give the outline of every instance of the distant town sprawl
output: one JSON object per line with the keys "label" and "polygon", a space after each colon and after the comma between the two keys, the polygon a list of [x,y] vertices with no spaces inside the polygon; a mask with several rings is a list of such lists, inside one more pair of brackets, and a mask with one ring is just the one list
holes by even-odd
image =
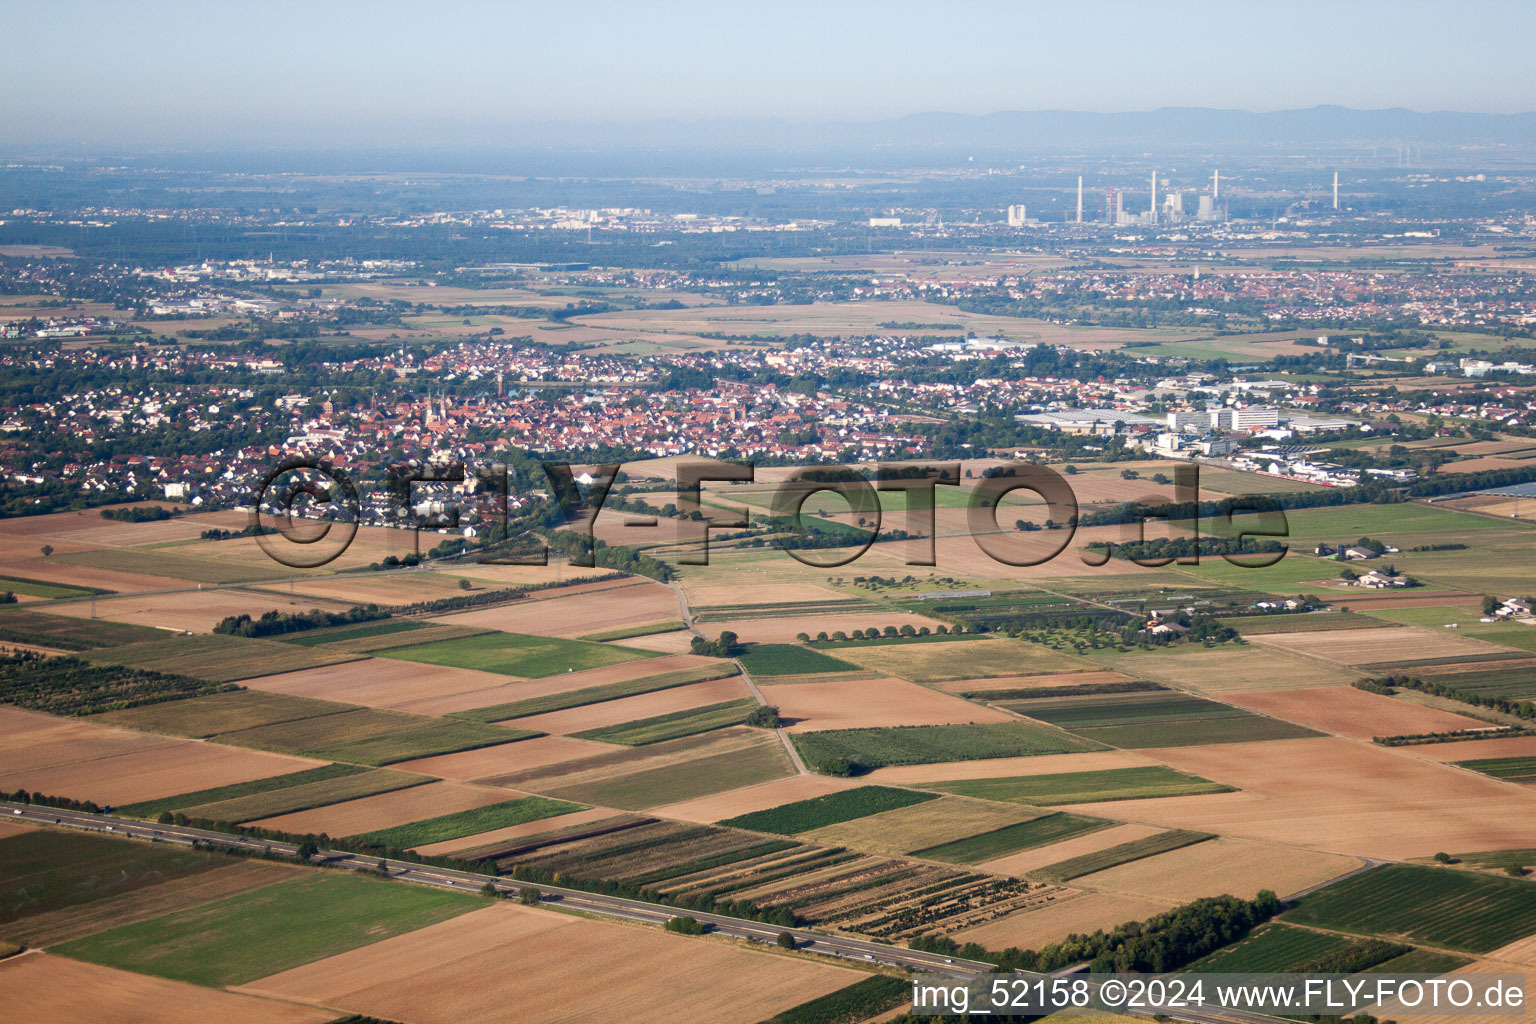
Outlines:
{"label": "distant town sprawl", "polygon": [[[1480,440],[1531,436],[1536,363],[1529,199],[1536,187],[1522,170],[1437,174],[1397,163],[1344,174],[1268,168],[1145,177],[1135,189],[1084,187],[1052,169],[918,173],[896,206],[870,182],[829,187],[817,177],[750,181],[753,194],[775,196],[782,216],[701,209],[698,187],[686,182],[629,182],[655,205],[477,204],[487,192],[549,197],[563,185],[444,178],[409,202],[366,190],[339,202],[331,178],[14,165],[0,174],[37,202],[11,209],[0,230],[0,515],[22,515],[146,499],[197,509],[247,507],[264,472],[286,459],[323,460],[363,484],[359,523],[395,525],[382,474],[403,462],[498,465],[526,458],[584,466],[686,455],[767,465],[852,465],[883,461],[994,458],[1042,463],[1188,460],[1378,499],[1462,472],[1504,471],[1466,487],[1523,485],[1526,465],[1435,445],[1446,434]],[[144,201],[77,207],[69,183],[82,174]],[[1014,188],[1039,200],[987,205]]]}

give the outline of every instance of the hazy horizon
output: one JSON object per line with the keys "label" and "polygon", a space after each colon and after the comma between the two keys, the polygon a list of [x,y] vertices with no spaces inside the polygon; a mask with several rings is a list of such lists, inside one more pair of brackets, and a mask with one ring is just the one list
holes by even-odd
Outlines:
{"label": "hazy horizon", "polygon": [[[9,98],[5,145],[174,147],[437,144],[447,139],[494,144],[500,134],[554,125],[570,131],[676,122],[702,126],[721,119],[771,120],[811,126],[884,121],[929,113],[980,116],[1011,111],[1142,112],[1189,107],[1266,112],[1334,105],[1356,109],[1512,113],[1536,110],[1536,84],[1525,70],[1524,42],[1536,28],[1536,7],[1502,0],[1463,4],[1451,19],[1439,5],[1413,0],[1385,18],[1374,10],[1312,2],[1221,9],[1206,3],[960,4],[940,16],[914,1],[845,4],[826,10],[802,2],[766,9],[676,2],[644,9],[604,2],[561,8],[462,2],[427,15],[397,3],[304,6],[286,0],[262,7],[260,16],[175,2],[122,6],[95,1],[69,5],[11,4],[12,47],[0,77]],[[1450,67],[1446,53],[1478,53],[1479,60]]]}

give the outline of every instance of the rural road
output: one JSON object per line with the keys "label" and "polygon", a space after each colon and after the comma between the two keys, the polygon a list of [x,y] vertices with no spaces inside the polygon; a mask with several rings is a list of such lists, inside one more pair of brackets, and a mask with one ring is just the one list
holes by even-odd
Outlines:
{"label": "rural road", "polygon": [[[830,936],[800,928],[787,928],[694,911],[687,915],[712,926],[712,934],[772,945],[785,931],[794,936],[801,951],[847,960],[871,966],[886,966],[965,981],[994,971],[993,964],[927,953],[849,937]],[[4,819],[70,827],[88,831],[159,842],[207,846],[297,858],[296,845],[188,827],[118,818],[108,815],[0,801],[0,814]],[[556,907],[640,923],[663,925],[681,912],[660,905],[539,883],[540,901]],[[502,893],[515,894],[528,883],[493,876],[383,858],[388,876],[400,881],[476,893],[489,883]],[[1242,1010],[1202,1009],[1171,1009],[1162,1016],[1192,1024],[1279,1024],[1278,1018]],[[376,872],[382,859],[323,848],[314,861],[335,869]],[[1016,972],[1032,981],[1049,979],[1051,975]]]}
{"label": "rural road", "polygon": [[[775,730],[796,772],[801,775],[812,774],[804,762],[785,729],[779,728]],[[679,584],[673,582],[668,584],[676,593],[685,627],[696,635],[702,638],[703,634],[697,627],[684,591]],[[732,659],[752,696],[760,706],[768,705],[767,701],[748,672],[738,659]]]}

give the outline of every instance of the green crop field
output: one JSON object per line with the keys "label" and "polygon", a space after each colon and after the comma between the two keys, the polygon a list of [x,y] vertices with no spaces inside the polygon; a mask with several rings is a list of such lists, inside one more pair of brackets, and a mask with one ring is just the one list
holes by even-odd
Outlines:
{"label": "green crop field", "polygon": [[934,794],[877,786],[866,786],[799,801],[731,818],[719,823],[731,827],[787,835],[791,835],[935,799]]}
{"label": "green crop field", "polygon": [[761,1024],[850,1024],[874,1019],[900,1006],[911,999],[911,987],[905,978],[874,975],[781,1012],[766,1020]]}
{"label": "green crop field", "polygon": [[1451,674],[1435,676],[1430,680],[1461,691],[1482,696],[1499,697],[1514,700],[1536,700],[1536,669],[1517,667],[1495,671],[1456,672]]}
{"label": "green crop field", "polygon": [[1438,975],[1448,973],[1473,962],[1473,958],[1421,949],[1413,949],[1408,952],[1365,969],[1365,973],[1415,974]]}
{"label": "green crop field", "polygon": [[1505,870],[1510,867],[1526,868],[1536,863],[1536,848],[1517,848],[1503,850],[1462,853],[1456,855],[1457,861],[1473,868],[1484,870]]}
{"label": "green crop field", "polygon": [[478,897],[335,872],[317,872],[302,878],[114,929],[55,947],[58,954],[122,969],[211,986],[237,985],[442,921],[485,905]]}
{"label": "green crop field", "polygon": [[493,672],[524,678],[537,678],[561,672],[581,670],[659,656],[657,652],[566,639],[499,632],[493,632],[380,651],[379,656],[400,660]]}
{"label": "green crop field", "polygon": [[96,719],[105,723],[146,731],[201,738],[211,737],[223,733],[355,710],[356,706],[334,702],[247,689],[243,689],[105,713]]}
{"label": "green crop field", "polygon": [[871,670],[918,682],[1058,672],[1098,668],[1092,662],[1040,645],[1012,639],[988,638],[969,641],[907,645],[884,645],[840,651],[845,659]]}
{"label": "green crop field", "polygon": [[125,816],[141,818],[153,818],[166,811],[176,811],[191,806],[231,800],[348,776],[368,771],[365,767],[352,765],[332,764],[311,769],[235,784],[189,792],[169,797],[118,807],[114,813]]}
{"label": "green crop field", "polygon": [[28,830],[0,839],[0,937],[26,940],[25,926],[16,923],[32,916],[115,896],[232,863],[227,855],[175,846],[141,843],[66,830]]}
{"label": "green crop field", "polygon": [[88,596],[93,593],[100,594],[113,593],[108,590],[75,586],[10,576],[0,576],[0,591],[48,599]]}
{"label": "green crop field", "polygon": [[1000,705],[1020,714],[1061,727],[1077,735],[1119,747],[1177,746],[1319,736],[1314,730],[1206,699],[1174,691],[1109,694],[1008,701]]}
{"label": "green crop field", "polygon": [[685,623],[680,620],[669,620],[649,624],[624,627],[586,635],[578,639],[593,642],[609,642],[677,631],[685,628]]}
{"label": "green crop field", "polygon": [[[354,654],[368,654],[391,649],[488,633],[492,630],[452,624],[431,624],[416,622],[416,628],[364,634],[352,632],[355,627],[336,631],[322,640],[315,636],[316,643],[305,646],[319,646],[326,651]],[[299,638],[309,639],[314,634],[299,634]],[[297,643],[297,639],[285,642]],[[343,632],[351,635],[340,636]]]}
{"label": "green crop field", "polygon": [[214,682],[227,682],[357,660],[361,656],[301,647],[270,640],[215,634],[173,636],[157,633],[160,639],[91,651],[85,656],[97,664],[116,664],[187,676]]}
{"label": "green crop field", "polygon": [[913,856],[956,863],[973,864],[1108,828],[1113,822],[1064,812],[1056,812],[1020,823],[924,849],[912,851]]}
{"label": "green crop field", "polygon": [[427,725],[414,727],[397,732],[342,741],[310,751],[306,756],[324,759],[380,766],[421,758],[493,746],[544,735],[536,731],[449,721],[438,719]]}
{"label": "green crop field", "polygon": [[436,781],[434,777],[381,769],[362,772],[264,792],[185,806],[179,810],[191,818],[239,823],[303,811],[322,806],[417,786]]}
{"label": "green crop field", "polygon": [[582,706],[737,675],[739,670],[731,663],[690,668],[611,684],[590,687],[454,713],[448,717],[481,722],[496,722]]}
{"label": "green crop field", "polygon": [[[410,619],[385,619],[380,621],[290,634],[278,638],[283,642],[303,646],[316,646],[356,639],[370,639],[430,628],[428,623]],[[403,642],[411,642],[407,637]]]}
{"label": "green crop field", "polygon": [[485,724],[427,717],[379,709],[362,709],[222,734],[221,742],[336,761],[375,765],[489,746],[542,735],[538,732]]}
{"label": "green crop field", "polygon": [[842,758],[862,769],[896,765],[1101,750],[1101,745],[1031,723],[1010,723],[916,726],[819,731],[791,736],[805,763],[819,771]]}
{"label": "green crop field", "polygon": [[541,792],[557,798],[629,810],[635,810],[689,800],[788,776],[794,771],[782,746],[769,735],[765,742],[746,749],[702,757],[679,763],[647,768],[600,780],[562,787],[540,788]]}
{"label": "green crop field", "polygon": [[853,671],[858,667],[818,651],[791,644],[755,644],[746,648],[738,659],[745,671],[754,676],[798,675]]}
{"label": "green crop field", "polygon": [[576,738],[633,746],[646,745],[745,723],[747,719],[759,706],[755,699],[748,697],[576,733]]}
{"label": "green crop field", "polygon": [[1536,756],[1482,759],[1454,762],[1459,766],[1499,779],[1522,782],[1536,782]]}
{"label": "green crop field", "polygon": [[1187,970],[1199,973],[1275,973],[1299,970],[1323,957],[1341,953],[1357,941],[1344,936],[1278,924],[1274,924],[1256,931],[1234,945],[1211,954],[1189,966]]}
{"label": "green crop field", "polygon": [[0,641],[15,643],[29,643],[72,651],[81,651],[153,640],[166,636],[164,631],[147,627],[101,620],[52,615],[21,608],[0,609]]}
{"label": "green crop field", "polygon": [[406,849],[483,833],[498,829],[588,809],[586,805],[534,796],[528,796],[367,833],[353,837],[382,848]]}
{"label": "green crop field", "polygon": [[1393,864],[1347,878],[1301,899],[1299,905],[1284,916],[1286,920],[1346,931],[1395,937],[1456,950],[1485,953],[1536,932],[1536,886],[1526,881],[1454,870]]}
{"label": "green crop field", "polygon": [[1162,765],[1022,777],[964,780],[926,784],[931,788],[976,798],[1043,806],[1060,804],[1191,795],[1234,791],[1231,787],[1180,772]]}
{"label": "green crop field", "polygon": [[1054,882],[1065,882],[1075,878],[1215,838],[1212,834],[1185,830],[1171,830],[1051,864],[1032,873],[1036,876]]}

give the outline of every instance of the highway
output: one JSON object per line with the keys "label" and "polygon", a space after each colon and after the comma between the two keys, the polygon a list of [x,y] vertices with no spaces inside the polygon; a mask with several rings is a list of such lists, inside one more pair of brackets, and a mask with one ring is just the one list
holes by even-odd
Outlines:
{"label": "highway", "polygon": [[[776,926],[695,911],[684,911],[650,903],[543,884],[526,883],[500,877],[383,858],[389,876],[398,880],[476,893],[488,882],[503,893],[515,894],[524,887],[538,888],[543,902],[580,911],[660,926],[672,918],[686,915],[713,926],[712,933],[772,945],[781,933],[789,932],[803,951],[875,965],[885,965],[964,979],[993,969],[990,964],[910,950],[858,939],[822,935],[802,929]],[[253,853],[267,852],[298,859],[296,844],[258,839],[188,827],[131,820],[87,812],[0,802],[0,817],[46,824],[56,824],[101,833],[187,845],[195,843]],[[322,848],[313,861],[334,868],[377,872],[381,858]]]}
{"label": "highway", "polygon": [[[385,858],[381,861],[389,876],[399,881],[477,893],[488,883],[504,894],[516,895],[524,887],[537,888],[542,902],[567,909],[645,924],[664,925],[669,919],[686,915],[711,926],[712,934],[773,945],[782,933],[792,934],[800,951],[852,961],[872,967],[885,966],[966,981],[995,970],[992,964],[912,950],[849,937],[829,936],[802,929],[781,927],[695,911],[683,911],[651,903],[544,884],[533,884],[500,877]],[[189,827],[119,818],[109,815],[0,801],[0,819],[34,822],[132,838],[190,846],[196,844],[257,854],[268,853],[298,860],[297,845]],[[1164,1017],[1193,1024],[1280,1024],[1277,1018],[1248,1011],[1220,1008],[1163,1010]],[[335,869],[379,873],[381,858],[322,848],[310,862]],[[1048,976],[1018,972],[1031,980]],[[1068,968],[1058,974],[1066,974],[1078,968]]]}

